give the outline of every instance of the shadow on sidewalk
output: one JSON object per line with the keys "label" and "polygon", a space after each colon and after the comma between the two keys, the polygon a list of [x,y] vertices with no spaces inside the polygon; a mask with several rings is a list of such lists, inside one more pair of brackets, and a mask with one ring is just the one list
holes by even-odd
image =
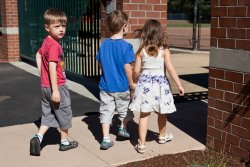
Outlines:
{"label": "shadow on sidewalk", "polygon": [[[82,119],[82,121],[88,125],[88,128],[95,138],[99,144],[102,142],[102,130],[99,117],[99,113],[95,113],[97,114],[92,114]],[[130,142],[134,147],[136,143],[137,145],[138,135],[138,124],[132,120],[130,121],[129,121],[127,125],[127,129],[131,136]],[[118,121],[118,116],[116,113],[113,118],[113,120],[112,124],[110,128],[110,134],[117,135],[120,123],[119,119]],[[147,142],[156,141],[157,139],[158,133],[148,130],[147,135]],[[117,141],[120,141],[120,139],[116,138]]]}
{"label": "shadow on sidewalk", "polygon": [[[53,145],[60,144],[61,140],[61,138],[59,130],[56,128],[49,128],[47,132],[45,134],[42,141],[41,145],[41,149],[42,149],[48,145]],[[38,129],[40,128],[41,122],[41,118],[40,118],[34,122]]]}

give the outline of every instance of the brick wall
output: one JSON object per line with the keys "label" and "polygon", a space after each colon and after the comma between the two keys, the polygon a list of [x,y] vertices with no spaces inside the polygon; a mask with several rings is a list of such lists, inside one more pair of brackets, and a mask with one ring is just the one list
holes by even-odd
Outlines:
{"label": "brick wall", "polygon": [[18,25],[18,14],[17,1],[15,0],[0,0],[1,13],[2,19],[2,34],[0,37],[0,62],[7,61],[14,61],[19,60],[19,44]]}
{"label": "brick wall", "polygon": [[249,161],[250,143],[250,64],[249,66],[250,58],[250,0],[212,0],[211,39],[210,68],[209,72],[208,105],[207,128],[207,144],[216,148],[222,152],[225,151]]}
{"label": "brick wall", "polygon": [[234,49],[239,49],[246,50],[250,51],[250,1],[248,0],[213,0],[212,3],[212,11],[211,26],[212,24],[211,31],[211,46],[214,47]]}
{"label": "brick wall", "polygon": [[[162,26],[166,28],[167,20],[166,21],[167,11],[167,0],[126,0],[120,1],[122,0],[117,0],[117,9],[122,10],[129,15],[129,32],[127,36],[124,38],[134,38],[135,34],[133,32],[137,29],[142,27],[147,19],[151,18],[159,20],[161,22]],[[102,4],[102,15],[101,13],[102,19],[101,25],[102,35],[104,37],[109,37],[110,35],[108,31],[106,23],[106,19],[107,15],[105,9],[105,5]]]}

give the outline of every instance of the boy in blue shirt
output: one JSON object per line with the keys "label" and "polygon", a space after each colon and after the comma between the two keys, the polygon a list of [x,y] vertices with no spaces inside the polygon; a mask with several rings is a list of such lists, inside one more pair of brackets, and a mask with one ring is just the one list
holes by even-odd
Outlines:
{"label": "boy in blue shirt", "polygon": [[135,61],[133,48],[132,45],[127,42],[123,39],[124,34],[128,33],[127,21],[128,23],[128,17],[123,11],[116,10],[109,15],[107,19],[107,23],[112,36],[104,41],[99,49],[96,59],[102,72],[99,84],[100,92],[100,121],[102,125],[103,140],[101,144],[100,149],[104,150],[108,149],[114,145],[113,141],[111,141],[109,134],[110,126],[115,110],[117,110],[121,124],[118,132],[118,136],[126,139],[130,139],[130,134],[127,132],[126,127],[128,121],[132,118],[128,111],[128,107],[130,100],[130,94],[129,89],[133,90],[135,89],[135,85],[132,78],[132,68],[131,64]]}

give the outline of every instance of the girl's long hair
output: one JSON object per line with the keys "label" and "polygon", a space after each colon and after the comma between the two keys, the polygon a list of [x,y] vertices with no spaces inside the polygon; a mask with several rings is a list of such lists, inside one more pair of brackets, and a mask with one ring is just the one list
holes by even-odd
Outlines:
{"label": "girl's long hair", "polygon": [[136,55],[139,55],[141,52],[144,47],[149,56],[157,56],[158,54],[158,49],[161,47],[163,47],[163,49],[168,48],[167,37],[165,33],[163,31],[160,22],[154,19],[149,19],[151,20],[147,20],[143,28],[136,31],[138,32],[137,38],[138,36],[141,40],[141,43]]}

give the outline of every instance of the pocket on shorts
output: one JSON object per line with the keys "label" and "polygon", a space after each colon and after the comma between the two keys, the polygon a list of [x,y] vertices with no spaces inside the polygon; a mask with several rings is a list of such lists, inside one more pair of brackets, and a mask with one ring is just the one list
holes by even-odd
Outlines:
{"label": "pocket on shorts", "polygon": [[61,86],[60,85],[59,89],[61,97],[60,106],[60,108],[62,108],[70,106],[71,104],[70,96],[68,87],[65,85]]}

